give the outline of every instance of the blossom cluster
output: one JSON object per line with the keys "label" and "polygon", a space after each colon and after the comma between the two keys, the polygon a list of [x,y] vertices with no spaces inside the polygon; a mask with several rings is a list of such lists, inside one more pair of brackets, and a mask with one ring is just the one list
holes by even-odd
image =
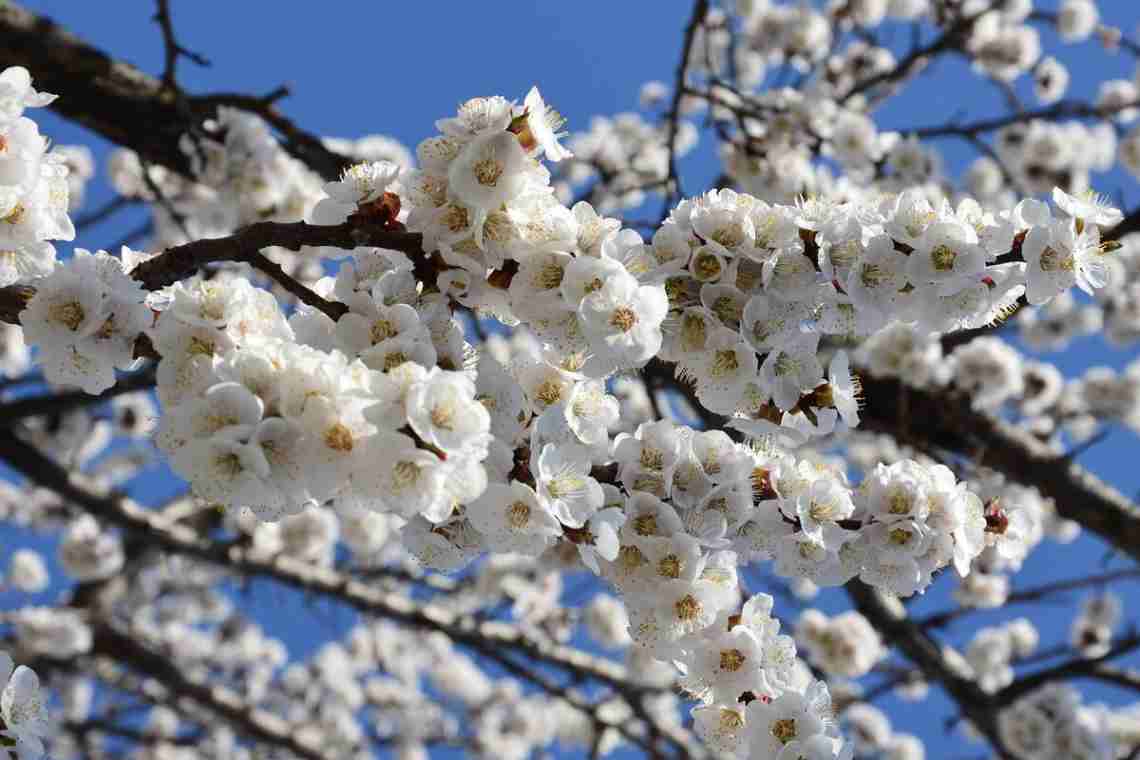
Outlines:
{"label": "blossom cluster", "polygon": [[29,72],[24,67],[12,66],[0,72],[0,286],[50,273],[55,263],[55,249],[49,240],[74,240],[75,230],[69,216],[69,192],[67,159],[61,152],[49,149],[49,144],[33,120],[23,115],[25,109],[47,106],[56,96],[34,90]]}
{"label": "blossom cluster", "polygon": [[[652,191],[665,189],[669,174],[669,134],[666,126],[651,123],[635,111],[615,115],[611,118],[598,116],[591,119],[588,130],[571,135],[567,144],[574,153],[569,161],[559,165],[554,177],[554,187],[560,198],[569,200],[575,188],[586,188],[580,194],[600,212],[609,213],[625,208],[635,208],[644,204]],[[694,148],[698,140],[698,131],[689,121],[681,121],[672,140],[672,154],[681,158]],[[656,103],[651,87],[647,99],[643,96],[643,102]]]}
{"label": "blossom cluster", "polygon": [[[1010,575],[1019,570],[1027,556],[1046,538],[1061,544],[1072,543],[1080,533],[1079,525],[1058,515],[1053,501],[1043,496],[1037,488],[1012,481],[993,471],[980,468],[965,481],[967,489],[981,500],[986,524],[984,531],[984,547],[971,563],[969,576],[961,577],[953,593],[955,600],[964,607],[993,608],[1003,606],[1010,593]],[[934,464],[918,453],[900,446],[892,439],[857,434],[848,444],[850,461],[867,474],[885,463],[895,464],[914,456],[928,465]]]}
{"label": "blossom cluster", "polygon": [[[476,384],[466,373],[436,368],[434,348],[414,309],[403,303],[383,308],[391,321],[374,312],[373,322],[354,325],[348,314],[339,324],[363,327],[364,346],[398,352],[395,348],[371,345],[382,324],[407,347],[420,338],[431,352],[430,369],[402,358],[394,364],[387,354],[379,362],[388,372],[373,369],[361,358],[300,343],[271,296],[240,278],[176,285],[170,308],[163,312],[151,337],[162,356],[158,369],[158,391],[166,409],[156,440],[202,498],[225,505],[247,506],[268,520],[301,511],[307,504],[334,501],[342,507],[398,513],[406,517],[423,515],[437,523],[450,516],[455,504],[469,502],[482,493],[486,479],[481,464],[490,444],[490,414],[476,399]],[[378,293],[406,272],[391,269],[376,288]],[[411,320],[423,333],[395,334]],[[348,339],[360,336],[345,329],[338,333]]]}
{"label": "blossom cluster", "polygon": [[33,670],[23,665],[16,666],[8,652],[0,650],[0,752],[13,753],[18,760],[38,760],[43,754],[45,737],[48,733],[48,722],[44,707],[44,696],[41,692],[39,678]]}
{"label": "blossom cluster", "polygon": [[857,678],[868,673],[887,654],[880,637],[868,620],[856,611],[849,611],[830,618],[818,610],[808,609],[801,613],[795,629],[795,637],[807,649],[808,659],[829,675],[846,678]]}
{"label": "blossom cluster", "polygon": [[1094,758],[1108,760],[1116,756],[1105,722],[1105,714],[1083,705],[1079,693],[1067,685],[1050,684],[1035,691],[1019,700],[998,714],[998,725],[1001,737],[1009,751],[1020,760],[1029,760],[1043,757],[1064,758]]}
{"label": "blossom cluster", "polygon": [[963,654],[965,670],[985,693],[996,693],[1014,681],[1013,663],[1033,654],[1038,645],[1039,633],[1028,619],[1019,618],[997,627],[988,627],[977,630]]}
{"label": "blossom cluster", "polygon": [[146,304],[146,295],[140,284],[124,273],[122,261],[102,251],[93,254],[83,249],[75,249],[74,256],[37,281],[36,292],[21,317],[25,341],[40,348],[39,361],[49,382],[57,385],[76,386],[89,393],[99,393],[115,384],[115,369],[131,369],[135,363],[135,342],[150,322],[151,313]]}
{"label": "blossom cluster", "polygon": [[922,760],[926,757],[924,745],[916,736],[892,730],[889,718],[879,709],[868,703],[856,703],[847,708],[842,715],[852,741],[856,757],[880,755],[893,760]]}
{"label": "blossom cluster", "polygon": [[[902,64],[895,50],[870,34],[843,35],[853,27],[866,33],[885,22],[933,17],[956,40],[954,45],[980,74],[1004,85],[1031,76],[1037,101],[1056,104],[1065,94],[1071,77],[1064,63],[1042,51],[1040,35],[1031,22],[1049,19],[1067,45],[1083,41],[1096,33],[1111,50],[1122,33],[1101,23],[1096,5],[1089,0],[1066,0],[1056,14],[1038,14],[1029,0],[988,5],[982,2],[934,3],[923,0],[862,0],[818,8],[779,2],[740,2],[729,12],[712,8],[695,38],[681,111],[685,115],[707,107],[722,137],[721,155],[725,170],[742,188],[768,201],[788,201],[801,194],[862,195],[867,186],[892,193],[919,184],[934,190],[949,183],[937,152],[905,132],[879,131],[870,117]],[[1118,159],[1134,173],[1139,165],[1140,128],[1134,128],[1119,140],[1111,121],[1126,125],[1136,120],[1137,83],[1126,78],[1104,81],[1092,106],[1105,122],[1094,126],[1025,116],[997,131],[996,156],[980,155],[963,178],[976,198],[995,207],[1013,206],[1015,192],[1046,192],[1056,184],[1073,193],[1088,189],[1090,171],[1107,172]],[[771,71],[798,70],[810,85],[792,88]],[[834,157],[846,175],[836,178],[818,156]]]}
{"label": "blossom cluster", "polygon": [[[1017,567],[1050,526],[1039,494],[999,479],[960,481],[948,467],[909,458],[875,463],[853,484],[842,466],[793,446],[859,425],[859,387],[838,340],[866,338],[857,355],[872,371],[961,386],[988,410],[1017,398],[1031,415],[1059,406],[1058,380],[990,339],[965,344],[940,366],[939,334],[984,326],[1005,315],[1023,295],[1033,305],[1106,286],[1111,274],[1100,232],[1122,217],[1099,198],[1054,190],[1055,209],[1031,199],[994,213],[967,197],[955,205],[923,188],[789,202],[722,189],[679,202],[649,241],[584,202],[563,205],[545,164],[573,158],[560,141],[562,121],[534,88],[521,105],[498,96],[467,101],[417,148],[417,170],[388,159],[383,145],[317,193],[312,177],[251,116],[224,109],[210,128],[222,141],[185,144],[201,178],[164,200],[147,168],[125,162],[119,177],[169,215],[163,228],[206,237],[254,220],[305,218],[314,226],[368,219],[422,234],[424,252],[415,258],[387,249],[322,247],[309,254],[343,261],[312,289],[345,308],[338,317],[308,305],[286,314],[276,297],[233,270],[199,275],[150,295],[127,272],[139,255],[83,252],[42,272],[20,321],[49,381],[98,393],[145,348],[158,353],[157,394],[164,409],[154,439],[200,500],[227,507],[227,527],[251,534],[254,554],[284,552],[316,565],[332,565],[338,540],[362,556],[381,550],[392,533],[425,567],[455,571],[485,552],[526,556],[557,567],[586,567],[612,584],[625,607],[601,601],[591,615],[598,639],[679,665],[698,733],[729,756],[849,758],[833,720],[828,685],[805,676],[793,637],[782,633],[765,594],[741,603],[738,565],[772,559],[777,574],[818,588],[859,580],[901,597],[923,592],[951,563],[964,581],[957,598],[981,606],[1005,597],[996,573]],[[883,657],[882,644],[865,618],[812,613],[795,630],[809,658],[828,675],[859,678]],[[59,549],[64,571],[82,582],[108,579],[125,564],[122,542],[88,517],[70,521]],[[80,653],[91,648],[92,632],[76,613],[26,607],[11,618],[16,637],[34,651]],[[673,372],[689,392],[693,416],[724,416],[727,430],[697,430],[656,413],[653,389],[631,389],[627,371]],[[478,730],[494,738],[526,711],[527,697],[492,695],[490,685],[465,683],[464,699],[480,707]],[[812,10],[781,7],[771,32],[785,53],[812,61],[819,26]],[[983,635],[966,657],[989,691],[1005,685],[1012,632]],[[480,350],[468,343],[456,304],[518,328],[518,343]],[[837,120],[849,153],[836,157],[856,174],[870,157],[856,150],[864,124],[848,114]],[[970,41],[979,60],[1021,32],[983,26]],[[442,682],[474,669],[439,643],[433,678]],[[28,590],[43,584],[43,571],[24,558],[8,574]],[[673,145],[652,151],[649,174],[665,174]],[[901,142],[889,152],[897,167],[919,162]],[[553,739],[535,722],[526,750]],[[274,645],[256,641],[272,665],[285,659]],[[343,670],[342,653],[328,653],[322,667]],[[1054,709],[1033,703],[1017,709],[1027,717]],[[715,59],[714,29],[698,43]],[[305,692],[305,675],[293,673],[290,689]],[[1135,419],[1136,403],[1116,415]]]}

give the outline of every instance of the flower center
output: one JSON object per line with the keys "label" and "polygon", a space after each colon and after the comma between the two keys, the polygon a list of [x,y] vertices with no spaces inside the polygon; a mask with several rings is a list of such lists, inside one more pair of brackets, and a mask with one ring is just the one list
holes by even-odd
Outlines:
{"label": "flower center", "polygon": [[549,406],[556,403],[561,399],[562,393],[562,385],[554,380],[549,379],[542,382],[538,387],[536,391],[536,398],[545,406]]}
{"label": "flower center", "polygon": [[890,541],[894,544],[900,546],[904,546],[909,543],[913,535],[911,531],[901,528],[895,528],[889,532]]}
{"label": "flower center", "polygon": [[618,561],[624,569],[631,571],[635,570],[646,564],[646,559],[637,546],[633,545],[622,545],[619,551]]}
{"label": "flower center", "polygon": [[720,669],[725,671],[732,672],[738,671],[744,664],[746,657],[739,649],[733,648],[734,649],[722,650],[720,653]]}
{"label": "flower center", "polygon": [[25,214],[26,209],[23,203],[18,203],[3,219],[3,221],[14,225],[19,223]]}
{"label": "flower center", "polygon": [[891,493],[889,497],[889,513],[896,515],[905,515],[910,513],[912,505],[912,501],[910,495],[904,490],[900,488],[895,488]]}
{"label": "flower center", "polygon": [[882,284],[887,278],[887,273],[880,267],[874,264],[865,264],[861,267],[860,274],[860,280],[865,287],[874,288]]}
{"label": "flower center", "polygon": [[783,744],[787,744],[797,736],[796,723],[795,719],[786,718],[773,722],[771,731],[774,737],[778,739]]}
{"label": "flower center", "polygon": [[721,321],[727,323],[740,319],[740,311],[735,300],[729,296],[721,296],[715,300],[712,306],[712,310]]}
{"label": "flower center", "polygon": [[455,421],[456,411],[454,402],[444,402],[433,406],[430,416],[433,427],[440,428],[446,430],[453,430]]}
{"label": "flower center", "polygon": [[391,321],[384,319],[380,319],[373,323],[370,333],[371,341],[373,345],[377,344],[396,335],[398,331],[395,326]]}
{"label": "flower center", "polygon": [[239,456],[234,453],[226,453],[218,456],[215,460],[215,467],[217,472],[229,478],[233,478],[239,475],[244,469]]}
{"label": "flower center", "polygon": [[502,165],[492,158],[485,158],[476,162],[473,167],[473,173],[478,183],[487,187],[494,187],[504,173],[504,169]]}
{"label": "flower center", "polygon": [[660,470],[663,468],[663,460],[664,456],[662,451],[648,446],[643,446],[639,459],[641,466],[647,469]]}
{"label": "flower center", "polygon": [[398,351],[386,354],[383,363],[383,371],[387,372],[400,366],[408,361],[406,354]]}
{"label": "flower center", "polygon": [[68,303],[57,304],[51,307],[50,314],[52,320],[65,326],[73,332],[77,330],[85,319],[85,311],[81,304],[77,301],[67,302]]}
{"label": "flower center", "polygon": [[534,278],[534,285],[540,289],[549,290],[559,287],[563,279],[564,271],[562,267],[555,263],[547,263],[539,269]]}
{"label": "flower center", "polygon": [[192,336],[189,342],[188,353],[192,356],[198,355],[203,356],[214,356],[214,345],[209,341],[196,336]]}
{"label": "flower center", "polygon": [[556,499],[571,495],[579,491],[585,484],[583,479],[574,475],[565,475],[552,479],[547,486],[547,490],[551,497]]}
{"label": "flower center", "polygon": [[721,708],[719,724],[721,729],[727,731],[734,731],[740,729],[744,725],[743,720],[739,713],[731,709]]}
{"label": "flower center", "polygon": [[658,526],[655,515],[649,514],[643,514],[633,520],[633,527],[636,534],[642,536],[649,536],[656,535]]}
{"label": "flower center", "polygon": [[610,324],[623,332],[629,332],[637,322],[637,315],[631,308],[622,306],[616,309],[613,313],[610,320]]}
{"label": "flower center", "polygon": [[400,491],[414,484],[418,481],[422,467],[411,461],[400,461],[395,464],[392,471],[393,491]]}
{"label": "flower center", "polygon": [[937,271],[944,272],[952,270],[958,254],[943,243],[933,248],[930,255],[933,267]]}
{"label": "flower center", "polygon": [[739,245],[744,239],[744,232],[742,227],[738,222],[718,229],[711,234],[711,239],[724,247],[728,249],[732,249]]}
{"label": "flower center", "polygon": [[681,332],[682,346],[688,352],[694,352],[703,349],[707,339],[707,328],[704,320],[696,314],[688,314],[682,320]]}
{"label": "flower center", "polygon": [[725,349],[715,352],[714,359],[710,367],[710,374],[714,377],[722,377],[734,374],[739,369],[739,362],[735,350],[729,349]]}
{"label": "flower center", "polygon": [[342,423],[338,422],[326,430],[324,436],[324,440],[327,447],[336,451],[344,452],[348,452],[352,451],[354,444],[353,436],[349,428]]}
{"label": "flower center", "polygon": [[469,226],[467,209],[457,205],[451,205],[443,216],[443,222],[451,232],[459,233]]}
{"label": "flower center", "polygon": [[799,370],[800,363],[796,358],[786,353],[781,353],[775,362],[774,369],[775,375],[782,376],[793,374]]}
{"label": "flower center", "polygon": [[1051,247],[1046,247],[1042,252],[1040,258],[1040,269],[1047,272],[1060,270],[1064,271],[1072,271],[1074,267],[1074,261],[1072,255],[1063,255],[1055,249]]}
{"label": "flower center", "polygon": [[689,594],[677,601],[674,606],[676,614],[679,620],[686,621],[690,621],[696,619],[702,612],[702,605],[693,595]]}
{"label": "flower center", "polygon": [[706,253],[697,255],[695,266],[696,273],[700,279],[707,280],[712,280],[719,276],[721,269],[720,263],[716,256]]}
{"label": "flower center", "polygon": [[808,512],[812,519],[818,522],[832,519],[835,510],[833,504],[828,502],[823,502],[812,500],[809,506]]}
{"label": "flower center", "polygon": [[680,560],[676,555],[671,554],[662,558],[658,564],[658,574],[663,577],[674,579],[679,578],[681,574],[682,564]]}
{"label": "flower center", "polygon": [[526,526],[529,522],[531,510],[530,506],[525,502],[520,500],[513,503],[508,507],[506,515],[508,524],[515,529],[520,529]]}

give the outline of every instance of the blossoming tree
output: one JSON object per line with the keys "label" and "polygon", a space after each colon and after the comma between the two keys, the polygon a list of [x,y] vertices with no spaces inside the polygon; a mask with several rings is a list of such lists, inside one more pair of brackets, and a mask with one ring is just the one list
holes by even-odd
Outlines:
{"label": "blossoming tree", "polygon": [[[1089,191],[1090,176],[1118,165],[1140,174],[1140,91],[1132,80],[1106,80],[1093,101],[1067,99],[1066,49],[1043,52],[1038,32],[1049,27],[1066,43],[1096,37],[1107,55],[1140,55],[1140,49],[1088,0],[1037,9],[1031,0],[696,1],[683,27],[682,52],[672,82],[645,84],[642,108],[571,134],[540,92],[474,97],[429,126],[413,152],[381,134],[352,142],[313,135],[278,107],[286,93],[192,95],[178,84],[179,61],[203,62],[178,39],[168,2],[157,0],[155,19],[167,53],[158,78],[137,70],[11,2],[0,9],[0,519],[51,535],[62,577],[54,580],[37,552],[4,545],[4,586],[18,595],[56,589],[55,603],[0,610],[0,758],[310,758],[419,757],[446,746],[484,757],[526,758],[537,752],[795,760],[983,756],[1112,760],[1140,755],[1140,709],[1087,701],[1079,684],[1107,682],[1131,700],[1140,689],[1127,657],[1140,646],[1110,585],[1140,575],[1140,509],[1072,460],[1112,422],[1140,430],[1140,363],[1068,377],[1010,344],[1057,348],[1096,331],[1133,351],[1140,331],[1140,217]],[[1008,114],[891,132],[875,124],[877,110],[939,57],[955,55],[1008,96]],[[255,581],[356,612],[355,625],[296,658],[239,591]],[[1037,587],[1012,580],[1031,551],[1055,553],[1085,530],[1128,561],[1125,567]],[[48,107],[120,145],[103,166],[119,195],[105,208],[84,209],[83,190],[95,167],[84,147],[51,145],[35,120]],[[1069,641],[1041,647],[1036,608],[953,641],[943,632],[982,609],[1044,601],[1085,589]],[[925,746],[875,705],[886,693],[922,700],[941,690],[956,710],[944,747]],[[147,207],[147,228],[112,250],[89,251],[84,229],[129,205]],[[700,140],[716,143],[723,170],[712,189],[683,188],[677,160]],[[146,505],[130,497],[133,482],[156,458],[169,467],[172,498]],[[943,174],[934,140],[951,137],[978,151],[963,177]],[[921,616],[907,606],[934,584],[952,589],[953,606]],[[820,592],[848,600],[836,615],[810,606]],[[1017,86],[1030,78],[1038,106],[1023,103]],[[883,41],[900,28],[912,37],[903,47]]]}

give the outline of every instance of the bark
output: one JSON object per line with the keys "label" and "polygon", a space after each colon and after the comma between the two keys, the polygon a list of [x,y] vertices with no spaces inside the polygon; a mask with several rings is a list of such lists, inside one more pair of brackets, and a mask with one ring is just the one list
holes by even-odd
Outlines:
{"label": "bark", "polygon": [[1043,495],[1053,500],[1057,513],[1062,517],[1076,522],[1135,560],[1140,560],[1140,511],[1131,500],[1067,457],[1055,453],[1044,443],[1023,429],[972,408],[968,394],[948,389],[933,390],[912,388],[895,379],[879,379],[865,374],[861,376],[865,405],[861,412],[861,429],[886,433],[926,451],[941,449],[966,454],[975,464],[993,469],[1020,483],[1037,487]]}
{"label": "bark", "polygon": [[351,160],[325,148],[318,139],[296,128],[272,106],[273,98],[245,97],[238,101],[223,95],[187,96],[181,90],[85,42],[50,19],[31,12],[12,2],[0,3],[0,69],[20,64],[31,72],[36,89],[60,96],[50,107],[65,118],[82,125],[115,144],[134,149],[144,162],[159,164],[188,177],[192,175],[189,158],[179,147],[180,137],[215,115],[217,105],[231,105],[258,113],[282,134],[285,147],[325,179],[335,179]]}

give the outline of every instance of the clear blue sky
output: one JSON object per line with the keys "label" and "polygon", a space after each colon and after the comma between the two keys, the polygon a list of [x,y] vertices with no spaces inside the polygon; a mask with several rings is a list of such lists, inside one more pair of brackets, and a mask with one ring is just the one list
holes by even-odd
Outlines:
{"label": "clear blue sky", "polygon": [[[433,132],[432,123],[469,96],[495,94],[521,98],[533,83],[568,119],[569,130],[585,128],[591,116],[635,109],[640,85],[651,78],[671,82],[690,3],[675,0],[657,2],[501,3],[407,3],[330,1],[319,4],[174,0],[174,21],[182,43],[212,59],[211,69],[182,61],[179,78],[190,92],[227,91],[265,93],[284,83],[294,90],[281,107],[309,131],[349,137],[378,132],[397,137],[410,147]],[[52,17],[81,36],[148,71],[160,72],[163,52],[150,1],[104,3],[42,0],[25,4]],[[930,125],[958,113],[972,119],[996,113],[1003,103],[995,88],[970,75],[959,59],[944,62],[881,112],[881,127]],[[281,589],[265,587],[247,597],[252,613],[297,656],[308,652],[352,623],[352,614],[340,608],[312,607]],[[980,749],[941,729],[950,707],[939,694],[915,708],[883,700],[897,729],[921,735],[931,760],[977,756]],[[1072,546],[1042,544],[1013,582],[1016,588],[1101,570],[1105,552],[1101,544],[1085,537]],[[1130,495],[1140,492],[1137,438],[1129,431],[1119,431],[1081,458],[1095,472]],[[1092,41],[1060,51],[1073,76],[1072,95],[1092,97],[1095,83],[1109,77],[1131,77],[1135,64],[1128,56],[1108,57]],[[1070,376],[1095,363],[1121,367],[1133,356],[1092,339],[1080,342],[1063,355],[1048,355]],[[1036,611],[1044,648],[1064,640],[1076,601]],[[44,132],[60,143],[85,142],[103,159],[108,146],[78,128],[42,112],[35,114]],[[139,218],[126,213],[86,233],[76,244],[91,249],[108,246],[135,227]],[[689,192],[719,172],[709,140],[681,164]],[[1103,15],[1132,35],[1140,21],[1140,4],[1131,0],[1100,0]],[[1140,201],[1136,182],[1119,171],[1092,180],[1099,191],[1124,194],[1130,205]],[[141,480],[134,492],[143,499],[174,492],[177,485],[157,474]],[[917,611],[945,607],[951,585],[946,578],[914,605]],[[47,547],[45,540],[15,530],[2,534],[4,553],[19,546]],[[972,156],[962,143],[942,142],[950,170],[956,174]],[[111,197],[102,165],[89,193],[90,208]],[[842,591],[829,591],[816,602],[830,611],[846,606]],[[28,602],[27,598],[0,592],[0,609]],[[1123,696],[1098,686],[1085,692],[1118,703]],[[975,617],[991,625],[1010,615],[1001,611]],[[962,644],[971,626],[951,629],[951,641]],[[1133,610],[1140,601],[1136,585],[1123,589]],[[1057,40],[1045,31],[1042,42],[1054,49]],[[55,585],[43,597],[50,600],[60,589]],[[1034,103],[1023,81],[1025,102]]]}

